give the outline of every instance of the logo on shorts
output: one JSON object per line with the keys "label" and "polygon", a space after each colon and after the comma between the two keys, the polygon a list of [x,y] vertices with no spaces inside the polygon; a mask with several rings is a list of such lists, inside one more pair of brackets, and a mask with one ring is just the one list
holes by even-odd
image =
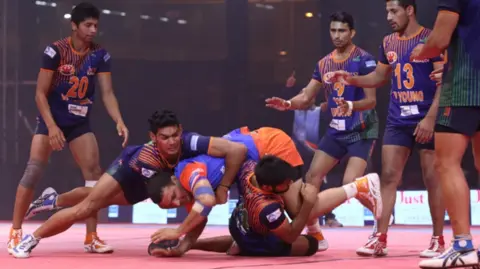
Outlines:
{"label": "logo on shorts", "polygon": [[65,76],[71,76],[75,74],[75,67],[72,65],[67,64],[59,67],[58,70],[60,73],[61,74]]}
{"label": "logo on shorts", "polygon": [[395,63],[398,59],[397,53],[393,51],[389,51],[386,55],[387,59],[389,63],[390,64],[391,64]]}

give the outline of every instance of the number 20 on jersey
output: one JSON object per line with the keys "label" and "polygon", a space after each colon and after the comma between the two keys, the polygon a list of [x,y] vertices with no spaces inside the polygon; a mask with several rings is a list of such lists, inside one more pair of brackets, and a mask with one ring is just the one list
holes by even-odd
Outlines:
{"label": "number 20 on jersey", "polygon": [[76,76],[71,76],[69,82],[72,85],[68,91],[66,95],[69,98],[83,99],[85,96],[87,92],[89,84],[88,76],[84,76],[80,78]]}

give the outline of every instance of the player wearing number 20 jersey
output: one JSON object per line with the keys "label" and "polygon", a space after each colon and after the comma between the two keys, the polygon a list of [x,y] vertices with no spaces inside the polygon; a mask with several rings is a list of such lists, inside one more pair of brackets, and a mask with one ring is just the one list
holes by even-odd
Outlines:
{"label": "player wearing number 20 jersey", "polygon": [[[46,47],[43,57],[42,69],[54,72],[52,84],[48,98],[48,100],[53,118],[64,134],[68,142],[85,133],[90,132],[90,128],[88,121],[94,99],[95,91],[95,87],[94,82],[96,74],[103,72],[110,72],[110,56],[108,52],[93,42],[87,51],[83,53],[78,52],[72,47],[71,38],[70,37],[57,41]],[[37,118],[38,123],[36,133],[48,135],[48,131],[41,116]]]}
{"label": "player wearing number 20 jersey", "polygon": [[[386,145],[397,145],[412,148],[414,144],[414,138],[413,134],[417,124],[425,117],[433,102],[436,90],[435,82],[429,78],[429,74],[434,70],[433,65],[436,62],[444,62],[441,57],[420,61],[410,62],[410,56],[412,51],[417,45],[425,42],[431,30],[422,27],[416,34],[409,38],[405,38],[399,37],[397,33],[390,34],[384,38],[380,51],[379,60],[380,64],[390,65],[393,72],[392,78],[391,95],[383,144]],[[433,149],[433,140],[425,144],[419,144],[419,148]]]}

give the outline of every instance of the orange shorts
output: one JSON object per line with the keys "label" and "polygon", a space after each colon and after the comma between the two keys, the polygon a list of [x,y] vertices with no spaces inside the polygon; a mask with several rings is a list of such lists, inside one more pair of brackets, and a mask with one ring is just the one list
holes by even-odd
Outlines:
{"label": "orange shorts", "polygon": [[262,157],[266,155],[273,155],[287,162],[294,167],[302,166],[304,163],[291,137],[281,130],[276,128],[268,127],[263,127],[253,131],[249,131],[248,127],[241,127],[241,133],[245,134],[249,133],[253,138],[259,152],[259,156]]}

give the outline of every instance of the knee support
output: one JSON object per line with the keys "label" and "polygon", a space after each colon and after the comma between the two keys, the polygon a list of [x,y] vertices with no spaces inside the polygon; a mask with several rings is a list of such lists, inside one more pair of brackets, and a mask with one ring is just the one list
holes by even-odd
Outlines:
{"label": "knee support", "polygon": [[317,253],[318,249],[318,244],[319,246],[318,240],[314,237],[310,235],[301,235],[304,237],[308,240],[308,248],[306,253],[305,256],[311,256]]}
{"label": "knee support", "polygon": [[40,179],[42,178],[45,171],[46,164],[43,163],[39,161],[34,160],[30,160],[27,164],[24,174],[19,184],[24,187],[28,189],[35,189],[36,186]]}

